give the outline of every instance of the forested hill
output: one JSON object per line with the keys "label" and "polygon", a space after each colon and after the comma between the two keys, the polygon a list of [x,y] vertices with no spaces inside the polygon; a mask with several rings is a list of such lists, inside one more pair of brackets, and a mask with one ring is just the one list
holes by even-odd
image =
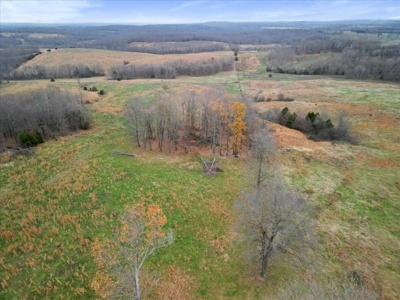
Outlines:
{"label": "forested hill", "polygon": [[[70,25],[59,24],[55,25],[9,24],[2,24],[0,28],[0,78],[11,78],[4,76],[39,53],[39,48],[86,48],[159,54],[177,54],[233,50],[238,49],[238,45],[254,45],[253,50],[266,51],[272,46],[290,46],[296,54],[313,54],[323,52],[342,52],[351,48],[351,56],[359,57],[372,56],[380,59],[376,64],[384,66],[388,64],[391,70],[390,75],[377,73],[371,74],[363,70],[371,68],[361,65],[358,69],[363,78],[397,80],[397,67],[400,71],[399,55],[395,48],[399,46],[400,26],[400,21],[348,21],[344,22],[291,22],[249,23],[212,22],[197,24],[141,25],[96,25],[92,24]],[[326,71],[326,65],[320,65],[322,71],[319,72],[318,66],[304,70],[290,68],[278,69],[286,64],[287,60],[280,59],[282,65],[271,64],[277,71],[302,72],[313,73],[316,68],[319,74],[342,74],[344,69]],[[352,68],[359,66],[355,63]]]}

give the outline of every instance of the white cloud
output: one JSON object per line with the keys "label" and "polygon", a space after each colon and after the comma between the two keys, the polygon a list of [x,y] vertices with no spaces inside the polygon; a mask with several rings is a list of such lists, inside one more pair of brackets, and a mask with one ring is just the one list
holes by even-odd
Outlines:
{"label": "white cloud", "polygon": [[53,1],[49,0],[33,1],[5,1],[1,0],[0,16],[2,22],[27,23],[60,23],[83,17],[84,15],[84,11],[91,8],[101,6],[98,2],[84,0],[78,1]]}
{"label": "white cloud", "polygon": [[200,4],[206,1],[192,1],[190,2],[185,2],[177,6],[170,9],[169,11],[172,12],[178,11],[186,8],[189,7]]}

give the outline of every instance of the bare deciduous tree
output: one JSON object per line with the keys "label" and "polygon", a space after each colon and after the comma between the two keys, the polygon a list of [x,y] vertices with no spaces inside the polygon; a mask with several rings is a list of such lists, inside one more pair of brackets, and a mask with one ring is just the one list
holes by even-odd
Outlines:
{"label": "bare deciduous tree", "polygon": [[163,227],[167,220],[160,207],[155,204],[151,204],[146,207],[143,203],[136,206],[130,209],[121,217],[122,229],[117,235],[115,240],[100,244],[97,240],[92,247],[92,254],[99,267],[95,277],[91,282],[91,286],[99,296],[104,298],[119,299],[126,299],[139,300],[145,297],[152,287],[157,281],[153,278],[149,284],[147,290],[144,290],[142,283],[142,268],[147,258],[160,248],[169,245],[173,242],[173,236],[172,231],[168,232],[164,232]]}
{"label": "bare deciduous tree", "polygon": [[257,167],[256,184],[256,190],[260,190],[262,181],[265,176],[264,171],[265,165],[269,157],[276,152],[276,141],[268,131],[268,127],[264,127],[254,133],[251,137],[251,151]]}
{"label": "bare deciduous tree", "polygon": [[283,183],[282,179],[275,178],[266,183],[266,188],[260,188],[260,192],[255,191],[243,193],[242,197],[235,203],[235,207],[238,213],[238,224],[248,240],[250,247],[255,247],[258,251],[258,258],[261,262],[261,270],[260,274],[263,278],[266,275],[268,264],[272,256],[279,253],[286,255],[296,261],[300,261],[306,257],[308,246],[313,240],[312,220],[310,215],[311,209],[299,192],[290,189]]}

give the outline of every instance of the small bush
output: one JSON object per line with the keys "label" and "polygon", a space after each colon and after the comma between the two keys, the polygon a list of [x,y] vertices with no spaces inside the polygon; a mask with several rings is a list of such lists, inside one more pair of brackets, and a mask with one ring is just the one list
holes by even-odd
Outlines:
{"label": "small bush", "polygon": [[269,67],[267,67],[266,70],[266,72],[272,72],[274,70]]}
{"label": "small bush", "polygon": [[290,114],[288,120],[286,124],[287,127],[292,129],[296,128],[294,126],[297,116],[298,115],[294,112],[295,113]]}
{"label": "small bush", "polygon": [[131,62],[127,61],[124,61],[123,64],[125,65],[127,65]]}
{"label": "small bush", "polygon": [[259,93],[255,96],[254,101],[257,102],[262,102],[266,101],[264,94],[263,96],[261,91],[259,91]]}
{"label": "small bush", "polygon": [[278,93],[277,101],[286,102],[290,102],[294,101],[294,99],[289,97],[285,97],[284,94],[280,93],[279,95]]}
{"label": "small bush", "polygon": [[310,120],[314,125],[314,123],[316,119],[319,114],[320,113],[316,112],[318,113],[310,112],[308,113],[306,118],[310,119]]}
{"label": "small bush", "polygon": [[121,78],[119,77],[115,80],[120,81],[121,81]]}
{"label": "small bush", "polygon": [[272,74],[269,74],[268,77],[271,78],[272,76]]}
{"label": "small bush", "polygon": [[52,82],[55,82],[55,79],[53,78],[49,80]]}
{"label": "small bush", "polygon": [[48,49],[47,52],[51,52],[51,49]]}
{"label": "small bush", "polygon": [[238,61],[239,60],[237,56],[235,57],[235,61]]}
{"label": "small bush", "polygon": [[17,136],[18,145],[23,148],[32,147],[36,146],[41,143],[44,143],[44,139],[43,136],[38,130],[34,129],[34,130],[19,133]]}
{"label": "small bush", "polygon": [[100,90],[98,94],[101,95],[105,95],[105,91],[104,90]]}
{"label": "small bush", "polygon": [[85,86],[84,85],[83,90],[87,91],[87,87]]}
{"label": "small bush", "polygon": [[91,121],[89,115],[84,112],[85,111],[75,110],[76,111],[71,111],[66,113],[65,116],[68,121],[69,127],[70,130],[74,131],[80,129],[85,130],[90,128],[90,125]]}
{"label": "small bush", "polygon": [[31,134],[33,134],[38,142],[38,144],[44,143],[44,140],[43,135],[37,130],[35,129],[31,131]]}
{"label": "small bush", "polygon": [[90,91],[98,91],[97,87],[93,86],[94,87],[90,88]]}

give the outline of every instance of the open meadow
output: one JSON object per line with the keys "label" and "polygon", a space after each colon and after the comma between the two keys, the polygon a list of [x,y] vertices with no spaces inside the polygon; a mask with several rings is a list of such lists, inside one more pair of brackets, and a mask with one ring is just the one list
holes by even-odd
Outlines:
{"label": "open meadow", "polygon": [[193,53],[183,55],[179,54],[172,54],[158,55],[146,53],[127,52],[91,49],[75,48],[62,48],[57,50],[53,49],[49,52],[43,49],[43,53],[32,60],[28,61],[24,66],[30,66],[41,65],[47,67],[55,67],[67,63],[72,65],[81,64],[89,65],[100,64],[106,71],[109,66],[117,64],[122,64],[126,61],[132,64],[136,63],[145,64],[158,64],[177,61],[183,59],[190,62],[194,62],[202,60],[209,60],[212,58],[216,58],[232,56],[232,52],[228,51]]}
{"label": "open meadow", "polygon": [[[91,283],[98,269],[90,250],[94,242],[112,238],[120,226],[119,217],[128,207],[141,202],[159,204],[167,218],[166,228],[173,229],[175,240],[170,246],[160,249],[146,263],[143,270],[157,272],[161,277],[148,299],[277,299],[278,290],[290,280],[321,282],[339,280],[343,274],[354,272],[382,299],[399,299],[400,290],[400,84],[395,82],[358,80],[349,80],[341,76],[320,76],[267,73],[261,55],[251,52],[239,52],[236,70],[203,77],[179,77],[175,79],[142,79],[115,81],[100,77],[73,79],[10,81],[0,85],[0,95],[30,92],[50,85],[78,94],[93,114],[94,124],[92,128],[49,140],[38,146],[35,156],[11,158],[6,152],[0,156],[0,299],[97,299]],[[277,141],[278,149],[274,161],[288,183],[299,190],[308,201],[314,204],[318,246],[313,253],[314,267],[304,265],[299,267],[284,259],[272,260],[265,279],[259,277],[259,264],[248,260],[243,254],[243,248],[233,227],[236,217],[232,203],[249,184],[251,154],[247,146],[240,150],[238,158],[213,154],[209,147],[191,147],[186,155],[182,149],[171,152],[140,149],[126,132],[126,122],[123,111],[128,100],[135,97],[151,104],[158,97],[166,96],[171,99],[185,92],[199,93],[210,87],[221,89],[230,97],[244,96],[259,114],[272,109],[326,113],[336,122],[339,111],[346,111],[352,123],[352,131],[357,137],[358,143],[313,141],[300,132],[277,124],[270,124],[270,130]],[[44,64],[51,66],[95,62],[105,67],[123,62],[160,63],[182,59],[190,61],[220,56],[233,56],[232,52],[162,55],[83,49],[61,49],[43,53],[25,65]],[[201,170],[200,156],[217,159],[223,172],[214,177],[205,176]],[[82,89],[81,85],[106,91],[104,95]],[[290,102],[275,101],[280,93],[295,100]],[[256,95],[262,95],[272,101],[254,102]],[[115,155],[116,151],[137,155],[135,157]]]}

